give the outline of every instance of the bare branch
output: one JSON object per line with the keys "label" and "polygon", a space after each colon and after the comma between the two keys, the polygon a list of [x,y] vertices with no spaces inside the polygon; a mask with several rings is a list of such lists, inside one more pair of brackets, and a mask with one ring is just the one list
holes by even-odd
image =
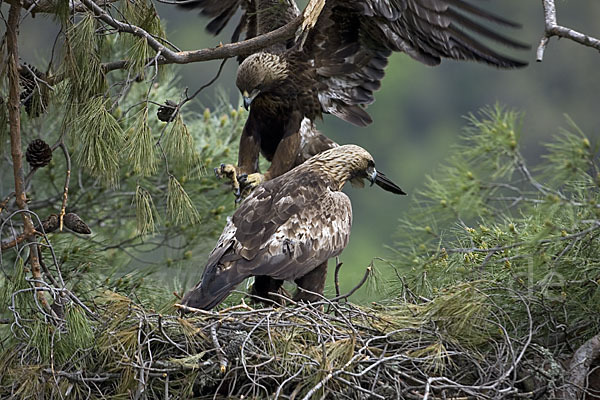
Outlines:
{"label": "bare branch", "polygon": [[544,52],[549,41],[550,37],[556,36],[556,37],[569,39],[585,46],[592,47],[599,51],[600,51],[600,40],[597,39],[574,30],[560,25],[557,22],[555,0],[542,0],[544,12],[545,26],[545,30],[544,35],[541,39],[536,52],[536,61],[540,62],[543,60]]}
{"label": "bare branch", "polygon": [[[361,280],[356,286],[347,293],[343,295],[339,295],[331,299],[330,301],[337,301],[342,299],[346,299],[356,292],[360,287],[362,287],[371,273],[373,268],[373,264],[371,263],[366,269],[362,279]],[[341,262],[340,265],[341,267]]]}
{"label": "bare branch", "polygon": [[[240,42],[220,46],[213,48],[191,51],[185,51],[175,52],[166,47],[151,34],[139,27],[126,23],[117,20],[107,13],[98,5],[91,0],[82,0],[82,3],[98,17],[102,21],[121,32],[129,33],[147,40],[148,45],[162,56],[158,58],[158,64],[164,64],[171,63],[182,64],[228,58],[246,54],[250,54],[270,45],[293,37],[302,20],[301,15],[287,24],[269,33]],[[110,71],[116,69],[121,69],[126,67],[128,61],[119,61],[104,65],[104,71]]]}
{"label": "bare branch", "polygon": [[64,139],[62,136],[59,143],[59,146],[62,150],[65,157],[66,163],[66,173],[65,182],[63,190],[63,197],[61,209],[59,217],[60,223],[60,232],[63,228],[63,221],[66,211],[70,178],[71,174],[71,161],[69,153],[67,148],[64,143]]}
{"label": "bare branch", "polygon": [[336,263],[334,276],[334,280],[336,295],[337,296],[335,297],[340,296],[339,276],[339,272],[343,264],[344,263],[339,261],[339,258],[340,257],[336,256]]}
{"label": "bare branch", "polygon": [[[45,13],[52,14],[56,13],[56,2],[49,0],[22,0],[24,1],[16,0],[5,0],[5,2],[12,5],[21,4],[21,7],[25,9],[32,14],[41,13]],[[83,12],[87,11],[87,7],[79,1],[74,1],[69,1],[70,12]],[[97,3],[102,6],[118,1],[119,0],[99,0]]]}

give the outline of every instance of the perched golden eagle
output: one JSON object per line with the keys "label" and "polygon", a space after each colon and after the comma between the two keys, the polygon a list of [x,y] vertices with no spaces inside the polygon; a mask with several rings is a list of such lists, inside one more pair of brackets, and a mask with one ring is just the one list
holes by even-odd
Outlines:
{"label": "perched golden eagle", "polygon": [[[359,126],[370,124],[371,120],[364,107],[374,101],[373,92],[379,89],[389,55],[394,51],[403,52],[426,65],[437,65],[444,58],[482,62],[501,68],[521,67],[527,64],[499,53],[485,44],[485,39],[505,46],[524,49],[529,47],[487,28],[491,24],[513,27],[517,25],[501,17],[494,15],[463,0],[310,0],[304,19],[311,18],[308,30],[295,39],[266,49],[245,58],[238,68],[237,85],[244,97],[245,105],[250,107],[249,116],[241,137],[238,162],[238,173],[251,174],[258,171],[258,159],[260,151],[272,164],[263,176],[255,174],[247,178],[253,184],[277,176],[289,170],[295,164],[301,143],[299,131],[305,118],[312,122],[323,113],[330,113]],[[237,41],[242,31],[249,38],[284,25],[299,13],[293,0],[185,0],[186,6],[200,8],[203,14],[214,17],[207,29],[214,33],[219,32],[239,7],[244,11],[234,37]]]}
{"label": "perched golden eagle", "polygon": [[[263,298],[268,298],[268,292],[276,292],[284,281],[294,281],[299,287],[319,294],[323,293],[328,259],[339,255],[348,243],[352,219],[351,201],[341,190],[347,181],[361,186],[364,178],[393,193],[404,194],[401,189],[380,172],[376,171],[373,159],[367,151],[357,145],[344,145],[322,152],[288,172],[257,187],[242,203],[229,220],[209,258],[200,282],[184,296],[182,303],[186,306],[203,309],[211,309],[220,303],[241,282],[252,275],[256,278],[251,293]],[[315,296],[299,290],[295,296],[296,300],[313,301]]]}

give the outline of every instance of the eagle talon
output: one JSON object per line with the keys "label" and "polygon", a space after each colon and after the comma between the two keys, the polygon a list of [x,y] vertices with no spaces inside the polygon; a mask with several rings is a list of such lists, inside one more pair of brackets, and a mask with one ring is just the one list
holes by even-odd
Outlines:
{"label": "eagle talon", "polygon": [[236,190],[234,192],[235,198],[236,196],[235,203],[237,204],[241,202],[243,200],[244,196],[242,196],[242,192],[243,193],[239,186],[238,186]]}
{"label": "eagle talon", "polygon": [[240,184],[237,178],[237,169],[234,165],[230,164],[225,164],[223,163],[219,166],[214,169],[216,175],[218,179],[226,179],[230,181],[233,190],[236,198],[240,196],[241,189],[240,188]]}
{"label": "eagle talon", "polygon": [[237,171],[235,166],[231,164],[227,164],[221,163],[220,166],[215,168],[215,173],[219,179],[226,178],[232,180],[236,178]]}
{"label": "eagle talon", "polygon": [[264,175],[260,173],[254,173],[250,174],[242,174],[237,177],[241,187],[245,190],[248,189],[250,191],[265,181]]}
{"label": "eagle talon", "polygon": [[240,190],[236,192],[236,203],[238,203],[246,197],[260,184],[265,181],[264,175],[259,173],[255,173],[249,174],[244,173],[237,176],[237,181],[239,185]]}

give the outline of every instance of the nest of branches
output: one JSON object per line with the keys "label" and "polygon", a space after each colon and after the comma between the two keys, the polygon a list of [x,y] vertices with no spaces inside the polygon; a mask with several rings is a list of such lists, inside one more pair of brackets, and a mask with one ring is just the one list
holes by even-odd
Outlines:
{"label": "nest of branches", "polygon": [[[329,398],[344,399],[432,399],[548,398],[559,397],[566,387],[561,366],[543,347],[532,344],[535,328],[527,300],[517,293],[507,293],[506,289],[481,288],[480,281],[459,286],[432,299],[415,296],[408,290],[395,301],[363,307],[346,302],[323,299],[316,304],[297,304],[286,298],[287,305],[278,307],[254,308],[244,302],[217,312],[196,311],[181,317],[177,312],[160,314],[145,308],[128,297],[109,291],[96,294],[94,309],[85,309],[70,300],[61,316],[46,314],[46,318],[39,318],[41,308],[34,314],[16,313],[11,325],[12,339],[4,342],[0,367],[5,372],[0,380],[0,398],[103,398],[122,395],[131,398],[258,398],[291,399]],[[497,305],[498,296],[514,296],[515,309],[523,310],[528,317],[512,320],[514,310]],[[13,305],[24,309],[23,296],[36,297],[25,291],[12,296]],[[37,306],[31,301],[31,312]]]}

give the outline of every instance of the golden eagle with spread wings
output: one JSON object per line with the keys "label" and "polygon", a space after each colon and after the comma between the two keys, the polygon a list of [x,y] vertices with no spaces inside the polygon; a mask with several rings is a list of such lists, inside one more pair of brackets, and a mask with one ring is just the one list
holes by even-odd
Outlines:
{"label": "golden eagle with spread wings", "polygon": [[[182,304],[193,308],[210,309],[221,303],[237,285],[250,276],[256,277],[251,293],[262,298],[269,298],[268,292],[277,292],[283,281],[294,281],[299,287],[319,294],[323,293],[328,259],[339,255],[348,243],[352,221],[352,211],[350,199],[341,190],[347,181],[362,187],[364,178],[393,193],[406,194],[375,167],[372,156],[364,149],[355,145],[344,145],[324,151],[286,173],[260,185],[246,198],[228,221],[215,247],[211,252],[200,282],[183,297]],[[313,301],[315,295],[299,290],[294,300]]]}
{"label": "golden eagle with spread wings", "polygon": [[[297,162],[297,157],[303,141],[301,129],[307,119],[312,122],[325,112],[360,126],[368,125],[372,120],[365,110],[366,106],[374,101],[373,93],[380,87],[387,61],[392,52],[402,52],[427,65],[437,65],[444,58],[482,62],[500,68],[523,67],[525,63],[499,53],[484,43],[490,41],[505,46],[521,49],[529,47],[492,30],[486,25],[519,26],[463,0],[310,0],[304,15],[306,30],[296,38],[248,56],[239,65],[236,83],[250,112],[241,137],[238,162],[238,174],[252,174],[246,180],[251,184],[275,177],[291,169]],[[209,32],[218,33],[238,9],[244,10],[234,35],[236,41],[243,31],[248,38],[273,30],[292,20],[299,12],[293,0],[184,0],[185,7],[197,7],[213,19],[208,26]],[[264,175],[257,174],[259,152],[272,164]]]}

